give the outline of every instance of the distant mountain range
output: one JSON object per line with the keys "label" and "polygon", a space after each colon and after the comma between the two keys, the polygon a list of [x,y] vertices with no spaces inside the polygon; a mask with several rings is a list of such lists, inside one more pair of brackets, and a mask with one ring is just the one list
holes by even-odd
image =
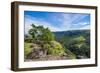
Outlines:
{"label": "distant mountain range", "polygon": [[73,37],[74,36],[90,36],[90,30],[70,30],[68,31],[59,31],[53,32],[56,37],[57,38],[61,38],[63,36]]}

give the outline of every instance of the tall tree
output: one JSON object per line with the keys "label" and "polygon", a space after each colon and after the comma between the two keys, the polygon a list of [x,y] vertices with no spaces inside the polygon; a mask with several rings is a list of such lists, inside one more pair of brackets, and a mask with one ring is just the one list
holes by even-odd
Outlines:
{"label": "tall tree", "polygon": [[48,29],[50,28],[45,28],[42,26],[35,26],[34,24],[30,25],[33,27],[29,30],[29,33],[32,37],[34,40],[46,41],[50,41],[54,40],[54,36],[53,33]]}

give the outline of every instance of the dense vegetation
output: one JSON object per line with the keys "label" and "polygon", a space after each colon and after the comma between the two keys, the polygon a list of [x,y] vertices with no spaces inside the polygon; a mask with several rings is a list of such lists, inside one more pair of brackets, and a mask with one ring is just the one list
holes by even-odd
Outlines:
{"label": "dense vegetation", "polygon": [[26,37],[24,38],[25,42],[24,45],[25,49],[24,47],[25,51],[24,49],[25,56],[25,60],[55,60],[64,59],[68,59],[89,58],[90,56],[90,37],[89,30],[68,31],[56,32],[52,32],[48,29],[50,28],[45,28],[42,26],[35,26],[34,24],[30,25],[33,27],[29,30],[28,34],[23,35]]}
{"label": "dense vegetation", "polygon": [[68,49],[77,56],[75,57],[78,58],[90,58],[90,30],[71,30],[73,31],[68,31],[58,32],[54,32],[55,36],[56,36],[56,40],[58,41],[64,46]]}

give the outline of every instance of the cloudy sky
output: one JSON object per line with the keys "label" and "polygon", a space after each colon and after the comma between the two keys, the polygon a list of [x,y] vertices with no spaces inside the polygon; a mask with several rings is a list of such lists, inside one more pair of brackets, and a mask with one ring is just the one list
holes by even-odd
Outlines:
{"label": "cloudy sky", "polygon": [[52,31],[60,31],[75,30],[81,30],[90,29],[90,14],[85,14],[73,13],[69,13],[55,12],[44,12],[30,11],[24,11],[24,15],[25,25],[25,33],[28,33],[28,31],[31,27],[31,25],[33,22],[36,26],[41,25],[42,25],[46,28],[47,27]]}

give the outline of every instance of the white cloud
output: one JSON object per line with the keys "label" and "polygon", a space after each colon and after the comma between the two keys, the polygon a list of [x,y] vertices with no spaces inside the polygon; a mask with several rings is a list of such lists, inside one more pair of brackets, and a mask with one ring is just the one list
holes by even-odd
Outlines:
{"label": "white cloud", "polygon": [[52,26],[53,25],[47,22],[42,19],[37,19],[33,17],[29,16],[26,16],[25,19],[25,33],[28,33],[29,29],[30,29],[32,24],[35,24],[36,26],[43,25],[45,29],[46,28],[48,27],[51,31],[62,31],[62,29],[60,30],[59,28]]}
{"label": "white cloud", "polygon": [[76,14],[62,14],[63,18],[64,21],[71,24],[74,22],[77,22],[83,19],[89,15]]}
{"label": "white cloud", "polygon": [[[86,29],[90,29],[88,27],[90,26],[90,23],[89,22],[79,22],[81,20],[85,19],[85,17],[87,17],[87,15],[82,15],[82,14],[61,14],[64,17],[62,18],[62,24],[61,24],[62,26],[61,27],[65,29],[65,26],[67,30],[73,30],[76,29],[77,30],[77,29],[80,29],[84,27],[85,30],[85,27],[86,27]],[[84,26],[86,26],[84,27]],[[75,22],[76,22],[76,23]],[[88,26],[88,27],[87,27]]]}
{"label": "white cloud", "polygon": [[80,30],[85,30],[90,29],[90,25],[86,25],[88,26],[81,27]]}
{"label": "white cloud", "polygon": [[[52,26],[54,25],[48,22],[42,18],[38,18],[38,19],[32,16],[26,15],[25,16],[25,32],[26,34],[31,27],[31,25],[33,22],[36,26],[41,25],[43,25],[46,29],[47,27],[52,31],[61,31],[72,30],[85,29],[90,29],[90,27],[89,22],[79,22],[81,20],[85,18],[86,16],[87,18],[87,15],[83,15],[79,14],[75,15],[67,14],[61,14],[59,18],[59,14],[57,17],[57,15],[53,16],[58,20],[56,21],[61,22],[60,27],[59,28],[55,26]],[[77,22],[76,24],[73,22]],[[81,26],[83,27],[80,27]]]}

